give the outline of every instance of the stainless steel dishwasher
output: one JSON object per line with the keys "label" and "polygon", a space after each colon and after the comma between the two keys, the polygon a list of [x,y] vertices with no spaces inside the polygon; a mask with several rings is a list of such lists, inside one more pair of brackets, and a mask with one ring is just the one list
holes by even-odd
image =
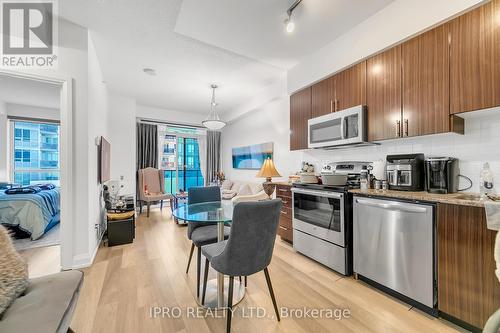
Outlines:
{"label": "stainless steel dishwasher", "polygon": [[[434,233],[435,228],[434,217],[434,204],[419,204],[381,199],[377,199],[355,196],[353,200],[353,245],[354,271],[361,278],[367,278],[369,282],[375,282],[375,286],[379,285],[388,292],[395,291],[396,295],[419,308],[422,303],[428,312],[434,312],[437,299],[434,252],[435,248]],[[413,304],[412,300],[418,302]]]}

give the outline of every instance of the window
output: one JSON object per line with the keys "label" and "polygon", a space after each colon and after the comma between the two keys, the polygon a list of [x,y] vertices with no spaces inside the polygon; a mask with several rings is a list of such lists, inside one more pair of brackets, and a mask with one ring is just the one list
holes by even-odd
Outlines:
{"label": "window", "polygon": [[35,122],[19,121],[11,121],[12,133],[12,155],[11,169],[14,182],[24,186],[39,183],[52,183],[59,185],[60,170],[59,169],[59,134],[60,132],[58,124],[51,124]]}

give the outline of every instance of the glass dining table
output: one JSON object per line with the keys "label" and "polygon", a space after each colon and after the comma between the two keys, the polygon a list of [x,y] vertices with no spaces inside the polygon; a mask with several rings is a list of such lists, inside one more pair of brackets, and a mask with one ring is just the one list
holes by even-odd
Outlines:
{"label": "glass dining table", "polygon": [[[223,201],[192,204],[187,204],[179,207],[173,210],[173,216],[178,219],[192,223],[203,224],[216,224],[217,232],[217,241],[221,243],[224,239],[224,225],[231,223],[233,214],[233,203],[229,200],[223,200]],[[215,309],[223,309],[227,307],[227,298],[223,296],[228,292],[228,283],[225,283],[225,276],[221,273],[217,272],[217,278],[207,281],[206,295],[204,304],[201,304],[201,291],[200,296],[197,300],[198,304],[206,308]],[[241,281],[234,280],[233,305],[239,303],[243,298],[245,294],[245,288]],[[202,290],[203,284],[203,279],[200,279],[200,285],[197,286],[198,290]],[[202,266],[206,262],[202,260]],[[203,272],[202,267],[199,272]]]}

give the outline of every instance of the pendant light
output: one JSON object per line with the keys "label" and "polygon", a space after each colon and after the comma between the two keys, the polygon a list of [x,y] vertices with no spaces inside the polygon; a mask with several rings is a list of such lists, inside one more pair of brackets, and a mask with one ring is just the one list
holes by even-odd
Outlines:
{"label": "pendant light", "polygon": [[226,123],[221,120],[215,108],[216,108],[217,104],[215,101],[215,91],[218,87],[217,85],[213,84],[211,85],[212,91],[211,109],[208,116],[203,122],[202,120],[202,125],[208,129],[213,130],[219,130],[223,128],[226,124]]}

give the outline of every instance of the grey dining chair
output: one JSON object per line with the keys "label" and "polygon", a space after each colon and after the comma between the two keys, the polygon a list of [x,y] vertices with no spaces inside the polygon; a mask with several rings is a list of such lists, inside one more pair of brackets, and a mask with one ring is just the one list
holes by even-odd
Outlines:
{"label": "grey dining chair", "polygon": [[280,199],[255,202],[243,202],[235,204],[229,239],[218,243],[202,246],[202,253],[206,258],[202,297],[202,305],[205,299],[209,264],[218,272],[229,276],[227,323],[227,333],[231,331],[232,302],[235,276],[248,276],[263,270],[278,322],[280,318],[268,270],[272,257],[282,204]]}
{"label": "grey dining chair", "polygon": [[[188,274],[195,246],[197,247],[197,297],[199,295],[201,260],[201,246],[218,242],[217,231],[217,226],[215,223],[207,224],[188,222],[187,236],[192,242],[186,272]],[[188,205],[191,204],[221,201],[221,195],[220,188],[216,186],[210,187],[191,187],[188,191]],[[229,235],[230,228],[226,226],[224,228],[224,238],[227,239]]]}

